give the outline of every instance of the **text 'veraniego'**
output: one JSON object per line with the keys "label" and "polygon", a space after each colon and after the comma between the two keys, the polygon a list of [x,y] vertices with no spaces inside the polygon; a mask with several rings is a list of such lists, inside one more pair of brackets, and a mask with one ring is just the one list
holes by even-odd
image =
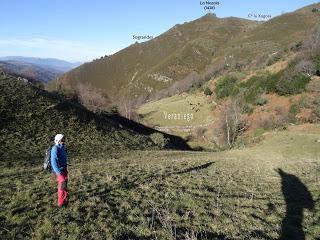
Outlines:
{"label": "text 'veraniego'", "polygon": [[194,119],[194,117],[193,113],[182,113],[184,112],[176,113],[171,113],[163,112],[164,116],[165,119],[168,120],[182,121],[186,121],[188,122]]}

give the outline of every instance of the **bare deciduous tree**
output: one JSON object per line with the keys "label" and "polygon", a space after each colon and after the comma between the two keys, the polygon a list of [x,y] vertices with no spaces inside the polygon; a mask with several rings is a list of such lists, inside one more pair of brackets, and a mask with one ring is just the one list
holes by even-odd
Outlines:
{"label": "bare deciduous tree", "polygon": [[302,60],[295,66],[295,70],[298,72],[300,72],[308,75],[309,76],[313,75],[316,71],[315,67],[312,61],[303,59],[304,60]]}
{"label": "bare deciduous tree", "polygon": [[302,48],[305,54],[306,54],[309,56],[314,56],[320,54],[320,27],[318,27],[304,40]]}
{"label": "bare deciduous tree", "polygon": [[235,145],[237,138],[247,129],[247,125],[246,121],[242,117],[240,113],[240,109],[238,101],[234,100],[226,103],[222,109],[220,116],[219,122],[219,126],[221,130],[226,143],[231,148]]}
{"label": "bare deciduous tree", "polygon": [[111,102],[109,98],[104,94],[97,89],[88,84],[82,84],[82,83],[77,85],[76,90],[76,94],[81,104],[82,104],[88,109],[94,112],[97,112],[106,111],[110,110],[111,104]]}
{"label": "bare deciduous tree", "polygon": [[192,85],[193,84],[200,80],[200,76],[198,73],[194,72],[191,73],[183,79],[174,83],[168,90],[169,96],[176,95],[174,94],[179,94],[185,91],[189,90]]}

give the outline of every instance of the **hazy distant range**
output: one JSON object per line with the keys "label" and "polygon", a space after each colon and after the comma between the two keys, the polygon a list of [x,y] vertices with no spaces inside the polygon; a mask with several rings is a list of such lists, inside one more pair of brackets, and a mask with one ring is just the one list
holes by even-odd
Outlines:
{"label": "hazy distant range", "polygon": [[63,60],[51,58],[37,58],[33,57],[13,56],[7,56],[5,57],[0,57],[0,68],[5,72],[28,79],[45,83],[55,79],[64,73],[69,71],[81,65],[83,62],[68,62]]}

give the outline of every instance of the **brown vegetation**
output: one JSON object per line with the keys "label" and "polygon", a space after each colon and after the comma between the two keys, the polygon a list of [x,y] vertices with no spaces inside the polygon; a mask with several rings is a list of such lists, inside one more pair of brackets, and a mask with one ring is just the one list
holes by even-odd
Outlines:
{"label": "brown vegetation", "polygon": [[99,90],[88,84],[83,84],[81,83],[77,85],[76,91],[75,93],[80,103],[82,104],[88,109],[94,112],[109,111],[111,108],[111,102],[109,98]]}
{"label": "brown vegetation", "polygon": [[243,134],[246,130],[248,127],[247,121],[246,120],[241,113],[241,110],[239,106],[239,102],[236,100],[231,100],[233,101],[228,101],[224,104],[220,110],[220,113],[218,118],[216,131],[220,139],[220,143],[228,145],[229,148],[231,148],[235,145],[237,138]]}

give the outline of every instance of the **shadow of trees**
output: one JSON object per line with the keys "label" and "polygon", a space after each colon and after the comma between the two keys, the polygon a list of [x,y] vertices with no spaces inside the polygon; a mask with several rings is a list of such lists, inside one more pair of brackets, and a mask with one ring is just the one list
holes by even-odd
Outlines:
{"label": "shadow of trees", "polygon": [[305,234],[303,230],[303,209],[313,210],[315,205],[314,201],[310,192],[307,187],[303,184],[299,178],[294,175],[285,172],[280,168],[276,170],[279,174],[281,178],[281,187],[282,191],[286,204],[286,215],[282,222],[282,226],[280,234],[279,240],[305,240]]}

